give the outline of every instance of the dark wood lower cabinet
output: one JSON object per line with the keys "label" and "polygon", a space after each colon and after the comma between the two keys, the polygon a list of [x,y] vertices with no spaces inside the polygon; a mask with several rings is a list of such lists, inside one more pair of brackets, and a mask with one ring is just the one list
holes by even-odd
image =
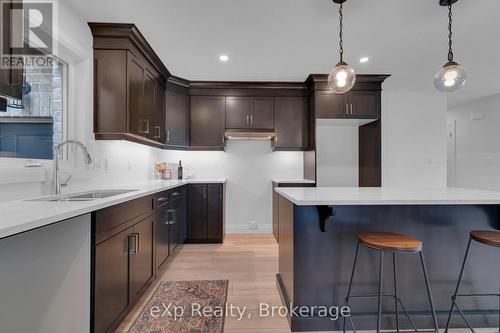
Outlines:
{"label": "dark wood lower cabinet", "polygon": [[[224,184],[194,184],[182,186],[150,196],[144,197],[103,209],[93,213],[92,232],[92,264],[91,333],[113,332],[143,294],[157,275],[158,271],[167,267],[168,258],[185,242],[188,235],[197,243],[205,243],[222,242],[224,231],[223,227],[224,211]],[[195,223],[189,223],[190,229],[187,233],[187,223],[190,216]]]}
{"label": "dark wood lower cabinet", "polygon": [[187,242],[200,243],[205,243],[209,242],[216,243],[222,243],[224,235],[224,184],[191,184],[188,188],[188,209],[189,213]]}
{"label": "dark wood lower cabinet", "polygon": [[129,236],[129,258],[130,272],[129,276],[130,286],[130,301],[135,303],[142,294],[144,290],[152,280],[154,274],[153,265],[153,218],[152,216],[133,226],[133,231]]}
{"label": "dark wood lower cabinet", "polygon": [[129,289],[128,278],[129,266],[128,268],[129,256],[129,236],[132,231],[132,227],[121,232],[95,247],[94,300],[94,319],[93,332],[106,332],[121,316],[125,311],[129,304],[128,293]]}

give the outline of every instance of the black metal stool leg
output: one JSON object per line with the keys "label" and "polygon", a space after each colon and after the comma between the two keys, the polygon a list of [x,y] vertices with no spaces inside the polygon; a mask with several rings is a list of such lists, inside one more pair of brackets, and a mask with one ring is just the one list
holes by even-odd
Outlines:
{"label": "black metal stool leg", "polygon": [[458,293],[461,282],[463,276],[464,270],[470,249],[472,238],[469,238],[468,244],[466,250],[463,262],[461,268],[455,291],[452,297],[451,298],[452,302],[450,310],[447,321],[445,331],[443,332],[447,333],[449,328],[449,326],[455,305],[456,298]]}
{"label": "black metal stool leg", "polygon": [[[345,300],[346,301],[346,305],[349,306],[349,302],[351,293],[353,279],[354,277],[357,260],[359,251],[360,245],[359,241],[358,241],[353,264],[350,281],[349,284],[347,296]],[[351,315],[349,317],[353,331],[355,333],[357,333],[356,332],[353,321]],[[346,319],[344,316],[343,323],[343,332],[345,333],[346,331]]]}
{"label": "black metal stool leg", "polygon": [[419,254],[422,266],[426,287],[432,315],[435,329],[436,332],[439,333],[439,329],[436,315],[435,310],[434,304],[430,287],[430,284],[428,276],[425,262],[423,254],[422,250],[421,252],[420,250]]}
{"label": "black metal stool leg", "polygon": [[397,271],[396,260],[396,254],[397,253],[393,252],[393,271],[394,285],[395,305],[395,309],[396,329],[398,333],[400,331],[399,324],[399,319],[398,302],[397,283],[397,276],[396,269]]}
{"label": "black metal stool leg", "polygon": [[383,258],[384,252],[380,250],[379,274],[379,278],[378,297],[378,306],[377,327],[377,333],[380,333],[381,327],[382,307],[382,295],[383,275]]}

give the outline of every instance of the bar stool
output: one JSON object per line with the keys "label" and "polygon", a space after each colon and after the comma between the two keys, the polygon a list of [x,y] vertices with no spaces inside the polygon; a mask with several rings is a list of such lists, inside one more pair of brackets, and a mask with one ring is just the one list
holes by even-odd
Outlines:
{"label": "bar stool", "polygon": [[[480,293],[468,294],[458,294],[463,275],[464,270],[466,263],[467,258],[470,250],[472,240],[488,246],[496,247],[500,247],[500,231],[488,230],[482,230],[478,231],[471,231],[463,262],[461,268],[458,281],[456,287],[455,291],[451,299],[452,303],[450,311],[448,317],[446,326],[445,333],[447,333],[454,308],[456,308],[458,312],[463,319],[466,324],[473,333],[476,333],[472,327],[462,311],[456,302],[456,297],[499,297],[499,303],[500,301],[500,294],[494,293],[484,294]],[[500,326],[500,308],[499,310],[499,328]]]}
{"label": "bar stool", "polygon": [[[394,299],[396,326],[396,331],[400,332],[399,321],[399,312],[398,305],[400,305],[414,332],[418,332],[406,309],[404,305],[399,298],[397,291],[396,254],[406,253],[407,254],[418,254],[420,258],[423,273],[424,277],[435,330],[418,330],[420,332],[439,332],[437,320],[424,258],[422,251],[422,242],[418,239],[400,234],[384,232],[367,232],[358,234],[358,242],[355,255],[352,272],[349,284],[347,296],[345,300],[348,307],[351,298],[378,298],[377,333],[380,333],[381,328],[382,306],[382,298],[389,297]],[[355,272],[360,245],[375,251],[379,251],[379,271],[378,294],[372,295],[351,295],[352,284]],[[394,294],[383,294],[382,288],[383,280],[383,261],[385,252],[392,252],[393,264]],[[349,318],[353,331],[356,332],[355,326],[351,316]],[[346,321],[344,317],[343,330],[346,333]]]}

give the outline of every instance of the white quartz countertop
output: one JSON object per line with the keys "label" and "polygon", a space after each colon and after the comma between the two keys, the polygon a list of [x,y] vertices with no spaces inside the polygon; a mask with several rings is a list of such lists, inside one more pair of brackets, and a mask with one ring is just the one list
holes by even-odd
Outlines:
{"label": "white quartz countertop", "polygon": [[326,187],[306,188],[278,188],[274,189],[280,194],[292,202],[297,205],[457,205],[470,205],[475,204],[500,205],[500,192],[457,188],[424,189],[410,188],[330,188]]}
{"label": "white quartz countertop", "polygon": [[315,184],[315,181],[306,179],[272,179],[272,182],[283,184]]}
{"label": "white quartz countertop", "polygon": [[[227,180],[219,180],[192,179],[188,180],[158,180],[112,187],[107,186],[103,188],[96,187],[92,187],[91,190],[98,190],[102,189],[109,190],[125,190],[129,189],[134,191],[106,198],[89,201],[26,201],[33,199],[0,202],[0,239],[37,228],[85,214],[131,200],[188,184],[193,183],[225,183]],[[68,192],[63,195],[73,194]],[[81,191],[74,193],[81,193]]]}

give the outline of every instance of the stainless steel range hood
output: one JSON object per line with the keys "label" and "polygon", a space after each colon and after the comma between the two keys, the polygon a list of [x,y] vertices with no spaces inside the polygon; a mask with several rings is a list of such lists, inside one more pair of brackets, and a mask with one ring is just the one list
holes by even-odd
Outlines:
{"label": "stainless steel range hood", "polygon": [[269,131],[265,132],[247,131],[239,131],[229,130],[225,132],[225,138],[228,140],[235,140],[258,141],[264,141],[273,139],[275,137],[275,133]]}

